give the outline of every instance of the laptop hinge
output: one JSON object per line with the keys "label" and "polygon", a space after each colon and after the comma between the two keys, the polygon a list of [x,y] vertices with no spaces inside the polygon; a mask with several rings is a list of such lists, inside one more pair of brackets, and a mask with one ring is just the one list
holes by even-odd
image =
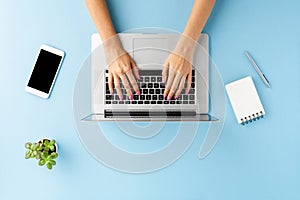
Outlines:
{"label": "laptop hinge", "polygon": [[124,111],[117,110],[119,111],[105,110],[104,113],[104,117],[107,118],[120,118],[124,117],[139,118],[172,118],[185,117],[195,116],[197,112],[193,111],[182,111],[178,110],[164,111],[135,111],[137,110],[132,111],[128,110]]}

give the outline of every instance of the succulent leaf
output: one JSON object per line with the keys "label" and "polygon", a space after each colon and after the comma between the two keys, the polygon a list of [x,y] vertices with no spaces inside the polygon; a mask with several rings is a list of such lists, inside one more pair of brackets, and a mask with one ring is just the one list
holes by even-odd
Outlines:
{"label": "succulent leaf", "polygon": [[47,165],[47,167],[50,171],[52,168],[52,164],[48,162]]}

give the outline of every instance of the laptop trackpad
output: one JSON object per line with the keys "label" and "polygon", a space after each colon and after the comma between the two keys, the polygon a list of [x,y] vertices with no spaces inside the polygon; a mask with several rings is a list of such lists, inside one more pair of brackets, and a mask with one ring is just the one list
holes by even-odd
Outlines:
{"label": "laptop trackpad", "polygon": [[133,58],[137,64],[158,64],[162,65],[166,62],[165,61],[170,53],[171,49],[168,48],[168,39],[166,38],[134,38],[133,41]]}

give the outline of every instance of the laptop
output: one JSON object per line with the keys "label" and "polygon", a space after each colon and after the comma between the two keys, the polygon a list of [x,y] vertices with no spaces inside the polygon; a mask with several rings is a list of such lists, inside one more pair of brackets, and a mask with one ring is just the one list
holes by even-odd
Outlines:
{"label": "laptop", "polygon": [[129,100],[123,86],[120,86],[124,96],[123,100],[119,99],[117,94],[110,94],[108,86],[108,70],[105,61],[105,57],[101,40],[99,34],[92,34],[92,53],[91,57],[92,77],[92,113],[81,120],[85,121],[202,121],[207,122],[219,120],[209,114],[209,38],[207,34],[201,34],[198,41],[199,45],[195,48],[193,63],[192,82],[191,89],[188,94],[182,93],[177,100],[173,99],[169,101],[163,98],[165,86],[162,82],[162,71],[165,61],[175,47],[179,38],[179,34],[151,34],[129,33],[120,33],[119,37],[124,48],[135,61],[139,69],[140,78],[137,82],[140,88],[141,94],[133,96],[133,100]]}

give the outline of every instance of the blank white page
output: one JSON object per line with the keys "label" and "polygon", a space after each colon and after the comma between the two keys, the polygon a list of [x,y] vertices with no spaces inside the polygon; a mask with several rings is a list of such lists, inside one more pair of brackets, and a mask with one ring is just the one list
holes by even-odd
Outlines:
{"label": "blank white page", "polygon": [[238,80],[230,83],[226,85],[226,90],[230,100],[232,106],[236,116],[238,122],[241,123],[260,117],[265,114],[265,112],[252,79],[250,76]]}

